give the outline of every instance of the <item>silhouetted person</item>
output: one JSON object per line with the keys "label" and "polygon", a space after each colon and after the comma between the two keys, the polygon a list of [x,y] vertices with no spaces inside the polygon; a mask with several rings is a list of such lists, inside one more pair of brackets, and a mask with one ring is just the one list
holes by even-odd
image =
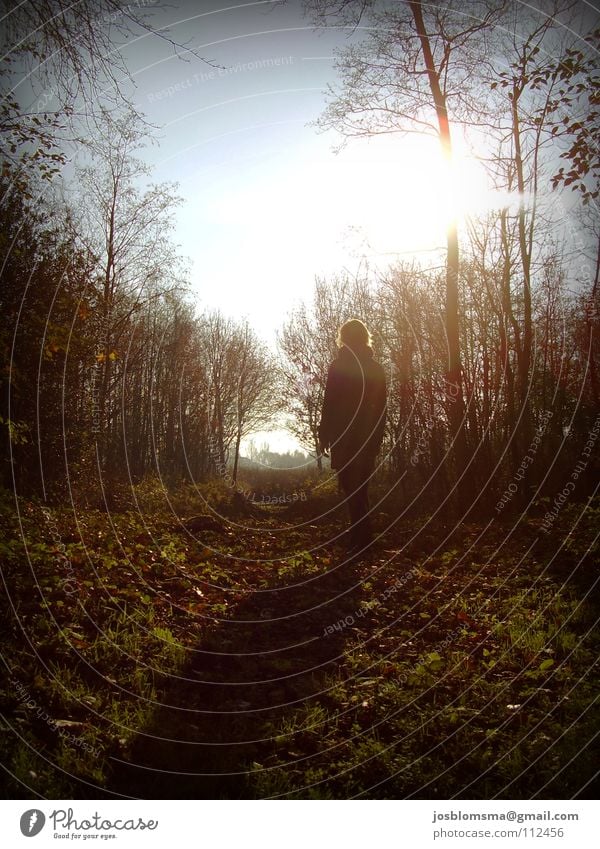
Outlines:
{"label": "silhouetted person", "polygon": [[356,554],[369,546],[373,538],[369,515],[368,484],[374,469],[375,459],[383,438],[386,410],[386,386],[383,368],[374,360],[370,334],[364,323],[356,318],[341,326],[338,336],[339,355],[329,367],[319,432],[320,447],[323,452],[330,450],[332,468],[337,470],[338,479],[347,501],[350,517],[349,538],[351,548]]}

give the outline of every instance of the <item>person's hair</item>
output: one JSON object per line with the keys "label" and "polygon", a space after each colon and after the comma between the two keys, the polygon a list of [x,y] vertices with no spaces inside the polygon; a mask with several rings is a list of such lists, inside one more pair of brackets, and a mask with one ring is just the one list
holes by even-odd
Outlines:
{"label": "person's hair", "polygon": [[339,328],[337,340],[338,347],[345,345],[354,350],[364,347],[371,347],[372,343],[372,338],[370,333],[364,322],[358,319],[350,319]]}

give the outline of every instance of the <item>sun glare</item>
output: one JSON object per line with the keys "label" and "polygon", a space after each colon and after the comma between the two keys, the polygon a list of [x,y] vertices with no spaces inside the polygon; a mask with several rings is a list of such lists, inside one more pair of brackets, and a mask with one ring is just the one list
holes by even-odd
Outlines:
{"label": "sun glare", "polygon": [[393,144],[366,146],[357,164],[356,187],[358,194],[354,208],[357,213],[356,224],[363,229],[365,239],[376,253],[388,254],[427,250],[444,245],[447,230],[453,219],[459,223],[469,216],[479,215],[499,204],[499,199],[490,186],[481,163],[461,150],[457,150],[451,165],[443,156],[437,140],[429,136],[408,136]]}
{"label": "sun glare", "polygon": [[[364,257],[381,268],[404,256],[420,259],[428,252],[445,249],[447,229],[454,217],[459,224],[468,216],[478,215],[507,202],[492,190],[482,164],[457,143],[454,164],[449,168],[434,137],[410,135],[401,137],[354,140],[335,156],[331,152],[331,140],[323,139],[292,157],[295,167],[290,167],[289,151],[271,151],[249,164],[247,160],[231,163],[225,180],[219,172],[205,194],[198,190],[189,221],[194,229],[202,212],[215,237],[215,257],[204,244],[198,265],[210,271],[211,302],[225,310],[234,302],[240,314],[253,315],[261,331],[269,332],[297,301],[310,299],[315,276],[329,277],[355,267]],[[235,250],[224,263],[219,234],[226,233]]]}

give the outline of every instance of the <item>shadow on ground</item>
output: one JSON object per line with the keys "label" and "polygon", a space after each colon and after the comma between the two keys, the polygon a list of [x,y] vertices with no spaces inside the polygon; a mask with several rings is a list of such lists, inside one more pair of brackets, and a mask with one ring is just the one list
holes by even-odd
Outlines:
{"label": "shadow on ground", "polygon": [[343,653],[347,630],[341,628],[326,634],[330,626],[357,610],[362,596],[359,564],[348,563],[341,555],[328,571],[307,582],[280,587],[275,591],[254,592],[239,604],[230,618],[207,632],[178,678],[171,677],[159,690],[162,704],[155,712],[150,723],[138,733],[125,761],[114,759],[111,792],[138,798],[254,798],[251,776],[254,761],[273,748],[272,728],[319,694]]}

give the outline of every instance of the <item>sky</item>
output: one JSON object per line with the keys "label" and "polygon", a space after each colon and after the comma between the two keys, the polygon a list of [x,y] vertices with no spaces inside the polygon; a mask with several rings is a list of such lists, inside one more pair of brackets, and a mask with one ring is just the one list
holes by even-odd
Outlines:
{"label": "sky", "polygon": [[[159,146],[147,148],[143,158],[153,166],[155,181],[177,181],[184,203],[178,211],[175,236],[183,255],[191,259],[191,283],[200,308],[215,308],[248,321],[267,342],[274,345],[276,331],[293,306],[310,298],[315,277],[357,271],[360,266],[386,267],[398,257],[433,256],[438,264],[444,239],[443,225],[436,221],[416,168],[427,146],[436,162],[437,140],[393,137],[354,141],[336,153],[341,137],[332,132],[318,132],[314,124],[326,105],[325,89],[335,78],[333,50],[359,35],[338,27],[317,33],[302,13],[301,4],[294,1],[286,4],[267,2],[232,4],[179,2],[151,16],[153,26],[168,26],[169,37],[181,44],[189,43],[208,63],[194,56],[178,57],[172,47],[153,35],[125,45],[124,54],[135,81],[134,104],[158,127]],[[292,450],[298,444],[283,431],[255,435],[258,444],[267,440],[273,450]],[[430,180],[438,179],[430,165]]]}
{"label": "sky", "polygon": [[[145,157],[154,167],[155,180],[177,180],[185,202],[178,214],[176,237],[184,254],[192,259],[192,284],[201,304],[248,318],[257,331],[269,341],[291,306],[310,295],[315,276],[328,276],[346,269],[352,274],[366,256],[371,264],[388,264],[398,255],[426,253],[443,244],[443,228],[433,232],[431,205],[415,182],[415,154],[421,163],[424,142],[413,137],[354,141],[338,154],[333,149],[341,138],[332,132],[320,134],[312,124],[324,110],[326,86],[334,79],[332,48],[347,43],[349,33],[338,28],[318,34],[302,16],[300,4],[263,2],[231,6],[220,11],[204,2],[199,15],[192,4],[179,4],[152,19],[168,23],[171,37],[181,43],[192,37],[194,48],[221,69],[194,58],[178,60],[171,47],[153,36],[124,49],[136,82],[135,102],[151,122],[161,126],[159,147],[147,149]],[[437,156],[436,140],[430,139],[431,151]]]}
{"label": "sky", "polygon": [[[310,298],[314,279],[346,271],[352,274],[366,261],[373,270],[387,267],[396,260],[416,258],[433,266],[444,262],[445,227],[449,217],[439,190],[446,177],[436,138],[402,134],[350,140],[343,150],[335,152],[342,139],[336,132],[318,132],[314,123],[326,108],[326,88],[336,81],[333,50],[365,36],[363,31],[333,26],[317,32],[302,12],[301,0],[241,2],[175,0],[159,10],[153,0],[133,0],[147,9],[154,27],[164,27],[172,40],[191,47],[206,61],[188,53],[181,58],[169,43],[152,34],[129,42],[122,48],[136,84],[133,100],[151,123],[159,126],[159,145],[144,152],[157,181],[177,181],[184,202],[177,215],[176,239],[184,256],[191,258],[191,282],[200,307],[219,308],[228,314],[246,318],[271,345],[286,313],[301,300]],[[455,129],[453,143],[458,164],[453,201],[466,212],[482,209],[491,199],[486,173]]]}
{"label": "sky", "polygon": [[[153,182],[177,181],[184,204],[177,210],[175,236],[181,255],[191,260],[190,282],[199,308],[218,308],[231,317],[245,318],[270,345],[291,308],[310,297],[315,278],[355,272],[367,262],[372,270],[384,269],[397,260],[415,258],[427,265],[443,264],[447,214],[439,191],[446,178],[436,138],[401,134],[351,141],[339,152],[340,135],[318,132],[314,124],[327,106],[326,87],[335,83],[334,50],[362,37],[363,32],[334,27],[317,32],[303,14],[300,0],[260,0],[242,3],[224,0],[174,0],[160,8],[154,0],[131,0],[130,9],[146,8],[150,22],[179,44],[195,49],[196,56],[150,33],[129,40],[120,47],[134,80],[133,103],[157,129],[158,144],[145,148],[142,158],[153,167]],[[455,204],[472,212],[490,200],[484,168],[469,152],[459,133],[454,135],[459,171],[453,189]],[[290,436],[281,433],[255,436],[258,443],[266,439],[274,451],[297,447]]]}
{"label": "sky", "polygon": [[[206,61],[151,34],[130,40],[121,48],[136,85],[132,100],[158,130],[159,144],[145,149],[144,158],[154,168],[154,181],[176,181],[184,202],[177,212],[175,236],[182,255],[191,259],[191,284],[199,308],[218,308],[228,315],[245,319],[272,346],[277,330],[293,306],[310,298],[315,278],[355,272],[367,262],[372,270],[383,269],[399,259],[417,259],[429,266],[443,264],[447,216],[439,191],[446,177],[436,138],[401,134],[352,141],[336,152],[342,138],[334,132],[318,132],[314,124],[327,105],[326,87],[335,83],[334,50],[364,35],[338,26],[317,32],[303,14],[300,0],[235,3],[224,0],[174,0],[163,9],[151,0],[134,0],[129,6],[146,8],[152,24],[180,45],[188,45]],[[459,133],[453,139],[458,162],[453,202],[472,212],[490,200],[485,170],[469,152]],[[258,444],[266,440],[274,451],[292,449],[298,444],[281,431],[254,435]]]}

